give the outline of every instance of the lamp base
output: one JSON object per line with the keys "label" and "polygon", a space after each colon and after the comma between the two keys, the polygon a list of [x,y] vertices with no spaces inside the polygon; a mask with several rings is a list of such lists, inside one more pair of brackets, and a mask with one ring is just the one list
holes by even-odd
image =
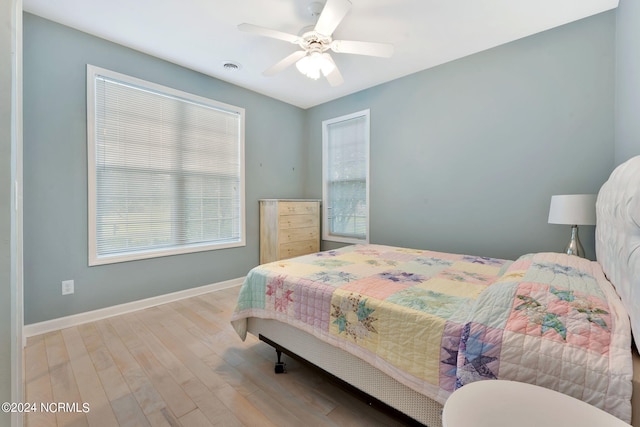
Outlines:
{"label": "lamp base", "polygon": [[584,258],[585,254],[584,249],[579,239],[578,234],[578,226],[573,224],[571,231],[571,238],[569,243],[565,249],[565,253],[569,255],[575,255]]}

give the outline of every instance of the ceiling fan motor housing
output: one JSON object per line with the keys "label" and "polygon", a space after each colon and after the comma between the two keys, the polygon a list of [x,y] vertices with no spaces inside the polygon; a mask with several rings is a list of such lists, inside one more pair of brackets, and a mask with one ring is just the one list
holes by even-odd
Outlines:
{"label": "ceiling fan motor housing", "polygon": [[303,34],[299,42],[300,47],[308,51],[308,52],[317,51],[323,52],[329,49],[329,48],[333,39],[329,36],[325,36],[320,34],[315,31],[309,31]]}

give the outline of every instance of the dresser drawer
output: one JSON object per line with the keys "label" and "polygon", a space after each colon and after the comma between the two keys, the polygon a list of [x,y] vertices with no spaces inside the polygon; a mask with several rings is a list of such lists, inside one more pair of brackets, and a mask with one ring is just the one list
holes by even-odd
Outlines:
{"label": "dresser drawer", "polygon": [[317,227],[319,223],[319,219],[318,215],[301,214],[299,215],[281,215],[279,218],[279,228],[281,229],[298,228]]}
{"label": "dresser drawer", "polygon": [[285,243],[302,241],[307,240],[319,240],[319,231],[317,226],[312,227],[296,228],[284,228],[279,231],[278,240],[281,243]]}
{"label": "dresser drawer", "polygon": [[290,258],[311,253],[318,252],[319,250],[319,242],[316,240],[305,240],[296,242],[284,243],[280,244],[279,249],[279,259],[283,259]]}
{"label": "dresser drawer", "polygon": [[308,214],[316,216],[318,215],[318,202],[303,202],[287,201],[285,202],[280,202],[278,205],[278,211],[279,215],[295,215]]}

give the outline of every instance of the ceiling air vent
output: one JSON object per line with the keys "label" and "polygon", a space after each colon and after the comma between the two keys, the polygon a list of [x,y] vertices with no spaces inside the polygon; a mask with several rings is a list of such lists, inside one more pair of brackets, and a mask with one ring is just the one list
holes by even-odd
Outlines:
{"label": "ceiling air vent", "polygon": [[223,67],[225,71],[234,72],[239,71],[241,67],[240,64],[237,63],[232,61],[227,61],[223,62]]}

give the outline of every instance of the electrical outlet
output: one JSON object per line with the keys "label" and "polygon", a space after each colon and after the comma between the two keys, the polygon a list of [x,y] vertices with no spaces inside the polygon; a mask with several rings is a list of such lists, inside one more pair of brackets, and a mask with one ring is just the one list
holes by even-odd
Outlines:
{"label": "electrical outlet", "polygon": [[66,295],[75,293],[74,292],[74,281],[72,280],[64,280],[66,281],[62,281],[62,295]]}

